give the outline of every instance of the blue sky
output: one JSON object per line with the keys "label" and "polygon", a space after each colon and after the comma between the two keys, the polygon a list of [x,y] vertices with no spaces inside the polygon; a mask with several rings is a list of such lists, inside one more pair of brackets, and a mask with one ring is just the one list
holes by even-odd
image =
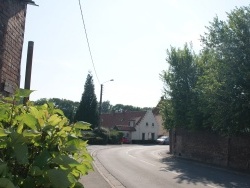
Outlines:
{"label": "blue sky", "polygon": [[[36,100],[42,98],[57,98],[80,101],[87,75],[90,70],[93,75],[96,95],[99,102],[100,94],[100,84],[104,83],[103,101],[109,100],[113,105],[118,104],[130,105],[142,107],[155,107],[162,96],[163,84],[158,75],[169,67],[166,62],[166,50],[172,47],[182,47],[185,42],[192,42],[194,49],[198,52],[200,48],[199,38],[206,31],[205,27],[217,15],[221,20],[226,20],[226,13],[237,7],[250,5],[248,0],[81,0],[82,8],[91,49],[98,78],[96,76],[90,57],[83,27],[78,0],[34,0],[40,7],[28,6],[23,51],[21,73],[21,88],[24,84],[27,50],[28,41],[34,41],[33,68],[32,66],[31,90],[37,90],[31,94],[31,100]],[[105,82],[113,78],[115,82]]]}

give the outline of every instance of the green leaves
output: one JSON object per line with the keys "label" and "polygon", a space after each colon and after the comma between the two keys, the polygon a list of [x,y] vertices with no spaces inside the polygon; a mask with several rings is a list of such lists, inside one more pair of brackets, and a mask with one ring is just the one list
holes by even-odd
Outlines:
{"label": "green leaves", "polygon": [[0,178],[0,188],[15,188],[14,184],[8,179],[6,178]]}
{"label": "green leaves", "polygon": [[16,93],[15,92],[15,97],[29,97],[29,96],[33,91],[34,90],[22,89],[18,89]]}
{"label": "green leaves", "polygon": [[71,184],[71,180],[70,182],[68,178],[69,173],[66,171],[58,169],[52,169],[47,171],[47,175],[51,183],[52,187],[57,188],[66,188],[70,187],[72,183]]}
{"label": "green leaves", "polygon": [[14,153],[17,161],[20,164],[28,164],[29,160],[28,162],[28,148],[26,144],[24,143],[15,143],[13,146]]}
{"label": "green leaves", "polygon": [[91,125],[89,123],[81,121],[78,121],[80,122],[77,122],[74,124],[74,128],[84,130],[89,130]]}
{"label": "green leaves", "polygon": [[250,98],[250,31],[250,6],[246,7],[237,8],[229,13],[227,21],[222,21],[216,16],[207,28],[207,32],[202,37],[203,49],[199,55],[192,54],[186,45],[181,49],[171,48],[167,54],[167,61],[170,66],[168,70],[163,72],[161,76],[165,85],[166,99],[162,107],[162,111],[165,117],[163,117],[167,128],[171,128],[177,126],[183,126],[188,129],[203,129],[215,131],[224,135],[250,134],[250,112],[249,110]]}
{"label": "green leaves", "polygon": [[6,129],[0,128],[0,137],[4,137],[8,135],[5,130]]}
{"label": "green leaves", "polygon": [[86,148],[87,144],[82,139],[81,130],[85,130],[89,128],[89,124],[85,122],[80,122],[73,125],[68,124],[68,120],[60,109],[56,109],[52,103],[45,104],[40,106],[34,106],[31,102],[27,102],[25,106],[16,102],[23,97],[27,97],[32,91],[20,90],[14,96],[7,99],[10,103],[6,103],[5,97],[0,103],[0,146],[1,150],[0,161],[0,187],[61,187],[82,187],[78,181],[81,176],[87,174],[88,171],[92,169],[91,163],[92,159],[89,155]]}
{"label": "green leaves", "polygon": [[61,155],[59,156],[55,157],[57,158],[52,159],[52,162],[57,164],[60,165],[61,165],[67,168],[68,167],[73,167],[79,165],[79,162],[78,162],[70,157],[69,156]]}

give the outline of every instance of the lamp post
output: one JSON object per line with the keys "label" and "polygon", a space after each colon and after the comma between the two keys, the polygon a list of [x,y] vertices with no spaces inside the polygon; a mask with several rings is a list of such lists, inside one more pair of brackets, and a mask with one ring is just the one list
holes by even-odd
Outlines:
{"label": "lamp post", "polygon": [[114,79],[112,79],[107,81],[106,81],[101,84],[100,98],[99,105],[99,124],[98,128],[100,131],[101,123],[101,116],[102,102],[102,96],[103,88],[103,84],[107,82],[114,81]]}

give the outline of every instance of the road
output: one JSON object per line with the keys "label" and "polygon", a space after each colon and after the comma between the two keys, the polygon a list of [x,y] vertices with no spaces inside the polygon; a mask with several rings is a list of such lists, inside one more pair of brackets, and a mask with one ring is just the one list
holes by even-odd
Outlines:
{"label": "road", "polygon": [[183,188],[191,188],[195,187],[200,188],[206,187],[207,188],[219,188],[223,187],[230,188],[250,188],[250,176],[248,175],[206,165],[186,160],[178,159],[174,158],[167,154],[168,146],[152,145],[123,145],[119,146],[91,146],[90,149],[94,152],[94,156],[99,165],[97,165],[101,173],[111,185],[111,187],[142,188]]}

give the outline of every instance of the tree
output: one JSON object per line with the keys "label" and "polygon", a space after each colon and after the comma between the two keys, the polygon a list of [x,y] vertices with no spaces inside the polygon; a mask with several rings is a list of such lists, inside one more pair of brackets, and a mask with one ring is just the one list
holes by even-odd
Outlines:
{"label": "tree", "polygon": [[87,122],[91,124],[92,128],[94,128],[98,126],[99,120],[98,106],[97,99],[95,93],[95,91],[92,74],[90,72],[87,76],[87,78],[84,87],[84,91],[78,108],[76,112],[74,120],[77,121],[83,121]]}
{"label": "tree", "polygon": [[127,111],[141,111],[143,110],[139,107],[135,107],[131,105],[116,104],[116,106],[115,104],[112,108],[112,111],[118,112]]}
{"label": "tree", "polygon": [[43,98],[36,101],[35,102],[36,105],[42,105],[48,102],[53,102],[56,108],[61,109],[64,113],[65,116],[72,122],[74,121],[74,117],[77,109],[79,105],[79,102],[74,102],[70,100],[55,98],[48,99],[44,98]]}
{"label": "tree", "polygon": [[102,107],[101,112],[104,113],[110,113],[112,111],[112,107],[113,107],[110,103],[110,101],[105,101],[103,102],[102,103]]}
{"label": "tree", "polygon": [[250,7],[245,7],[237,8],[229,13],[228,14],[228,21],[221,21],[216,17],[207,29],[209,31],[201,38],[204,46],[203,53],[208,58],[203,62],[204,72],[203,76],[199,79],[199,83],[202,96],[203,106],[208,106],[202,109],[207,118],[206,122],[212,127],[212,129],[228,135],[250,132],[250,111],[249,109],[250,99],[250,30]]}
{"label": "tree", "polygon": [[177,49],[173,47],[167,51],[167,59],[166,59],[169,64],[169,69],[161,74],[161,77],[164,82],[165,86],[166,98],[165,102],[162,106],[165,117],[164,117],[166,128],[170,129],[169,128],[177,126],[184,127],[184,126],[192,129],[200,126],[200,119],[197,100],[198,100],[197,95],[195,89],[198,76],[198,70],[196,62],[196,55],[192,52],[192,48],[185,44],[183,49]]}
{"label": "tree", "polygon": [[170,65],[169,71],[163,71],[162,77],[165,84],[166,98],[162,105],[162,110],[165,122],[167,128],[178,126],[186,127],[190,129],[204,128],[218,132],[224,135],[250,134],[250,110],[249,106],[250,102],[250,26],[250,6],[238,8],[228,13],[228,20],[222,21],[216,17],[207,28],[208,32],[202,36],[203,49],[198,57],[189,50],[186,44],[182,50],[173,48],[168,52],[167,60]]}

